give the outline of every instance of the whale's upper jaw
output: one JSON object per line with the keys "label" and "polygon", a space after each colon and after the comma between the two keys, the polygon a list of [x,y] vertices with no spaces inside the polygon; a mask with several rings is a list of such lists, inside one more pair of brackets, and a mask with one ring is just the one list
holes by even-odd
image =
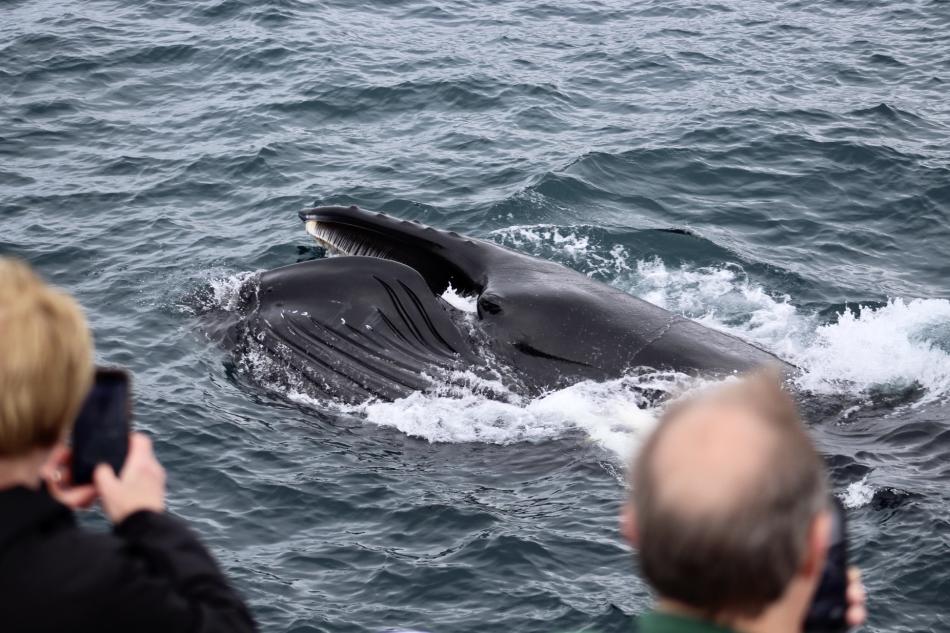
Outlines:
{"label": "whale's upper jaw", "polygon": [[493,246],[477,240],[472,240],[451,232],[444,231],[380,213],[369,212],[354,206],[322,206],[299,211],[299,217],[305,224],[307,232],[329,251],[343,255],[375,257],[397,261],[416,269],[434,292],[441,294],[449,285],[466,294],[478,294],[485,286],[485,249]]}

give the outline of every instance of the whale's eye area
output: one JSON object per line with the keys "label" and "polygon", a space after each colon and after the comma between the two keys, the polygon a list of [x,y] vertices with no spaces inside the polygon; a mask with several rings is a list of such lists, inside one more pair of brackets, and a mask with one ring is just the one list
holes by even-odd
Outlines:
{"label": "whale's eye area", "polygon": [[499,296],[491,294],[482,294],[479,298],[477,304],[478,311],[480,315],[483,313],[494,314],[498,314],[502,312],[502,308]]}

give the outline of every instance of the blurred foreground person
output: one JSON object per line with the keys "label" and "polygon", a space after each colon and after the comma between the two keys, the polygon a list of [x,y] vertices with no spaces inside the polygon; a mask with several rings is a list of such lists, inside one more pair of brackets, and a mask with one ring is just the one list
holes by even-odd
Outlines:
{"label": "blurred foreground person", "polygon": [[[642,574],[658,595],[656,609],[638,620],[639,633],[711,632],[762,633],[800,633],[823,570],[831,531],[830,499],[824,466],[799,417],[795,404],[776,377],[758,373],[670,406],[643,447],[632,468],[632,494],[622,520],[624,535],[638,551]],[[852,627],[865,621],[864,592],[855,568],[849,571],[846,621]]]}
{"label": "blurred foreground person", "polygon": [[[47,286],[23,264],[0,257],[0,630],[15,632],[230,632],[254,631],[254,623],[240,597],[229,586],[209,553],[181,522],[165,514],[165,474],[144,434],[131,436],[128,457],[118,477],[108,465],[98,465],[92,486],[69,486],[69,451],[65,443],[78,411],[93,381],[93,362],[91,336],[79,306],[68,296]],[[87,532],[78,527],[72,510],[90,506],[97,498],[114,527],[112,534]]]}

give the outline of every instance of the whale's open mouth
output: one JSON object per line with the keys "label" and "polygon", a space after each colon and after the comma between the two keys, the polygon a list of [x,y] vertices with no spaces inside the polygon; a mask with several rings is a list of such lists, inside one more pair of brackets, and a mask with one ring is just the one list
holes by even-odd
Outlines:
{"label": "whale's open mouth", "polygon": [[316,207],[299,212],[300,218],[304,221],[306,230],[318,243],[332,253],[351,256],[375,257],[400,262],[416,270],[436,294],[442,294],[450,285],[461,294],[474,295],[480,293],[485,284],[483,267],[477,257],[478,243],[458,235],[378,213],[371,213],[355,207]]}
{"label": "whale's open mouth", "polygon": [[385,259],[392,259],[392,249],[378,241],[359,237],[353,231],[347,231],[335,226],[313,220],[308,220],[305,225],[306,231],[329,252],[342,255],[375,257]]}

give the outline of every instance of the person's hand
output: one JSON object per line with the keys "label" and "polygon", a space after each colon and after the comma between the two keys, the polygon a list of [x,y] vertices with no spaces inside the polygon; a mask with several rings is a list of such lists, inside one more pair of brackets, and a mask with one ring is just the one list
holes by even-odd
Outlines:
{"label": "person's hand", "polygon": [[846,594],[846,600],[848,605],[848,609],[846,613],[846,622],[849,627],[853,628],[861,626],[865,623],[867,618],[866,601],[866,591],[861,580],[861,574],[859,569],[854,566],[848,567],[848,584]]}
{"label": "person's hand", "polygon": [[163,512],[165,508],[165,471],[154,455],[151,442],[148,437],[141,433],[133,433],[130,437],[129,453],[118,478],[110,465],[99,463],[94,472],[94,483],[99,494],[104,512],[114,524],[120,523],[130,515],[141,510]]}
{"label": "person's hand", "polygon": [[61,444],[54,448],[49,458],[43,467],[41,475],[46,484],[47,490],[52,497],[73,510],[89,508],[97,498],[97,491],[94,485],[90,484],[75,486],[71,484],[71,468],[72,454],[71,449]]}

